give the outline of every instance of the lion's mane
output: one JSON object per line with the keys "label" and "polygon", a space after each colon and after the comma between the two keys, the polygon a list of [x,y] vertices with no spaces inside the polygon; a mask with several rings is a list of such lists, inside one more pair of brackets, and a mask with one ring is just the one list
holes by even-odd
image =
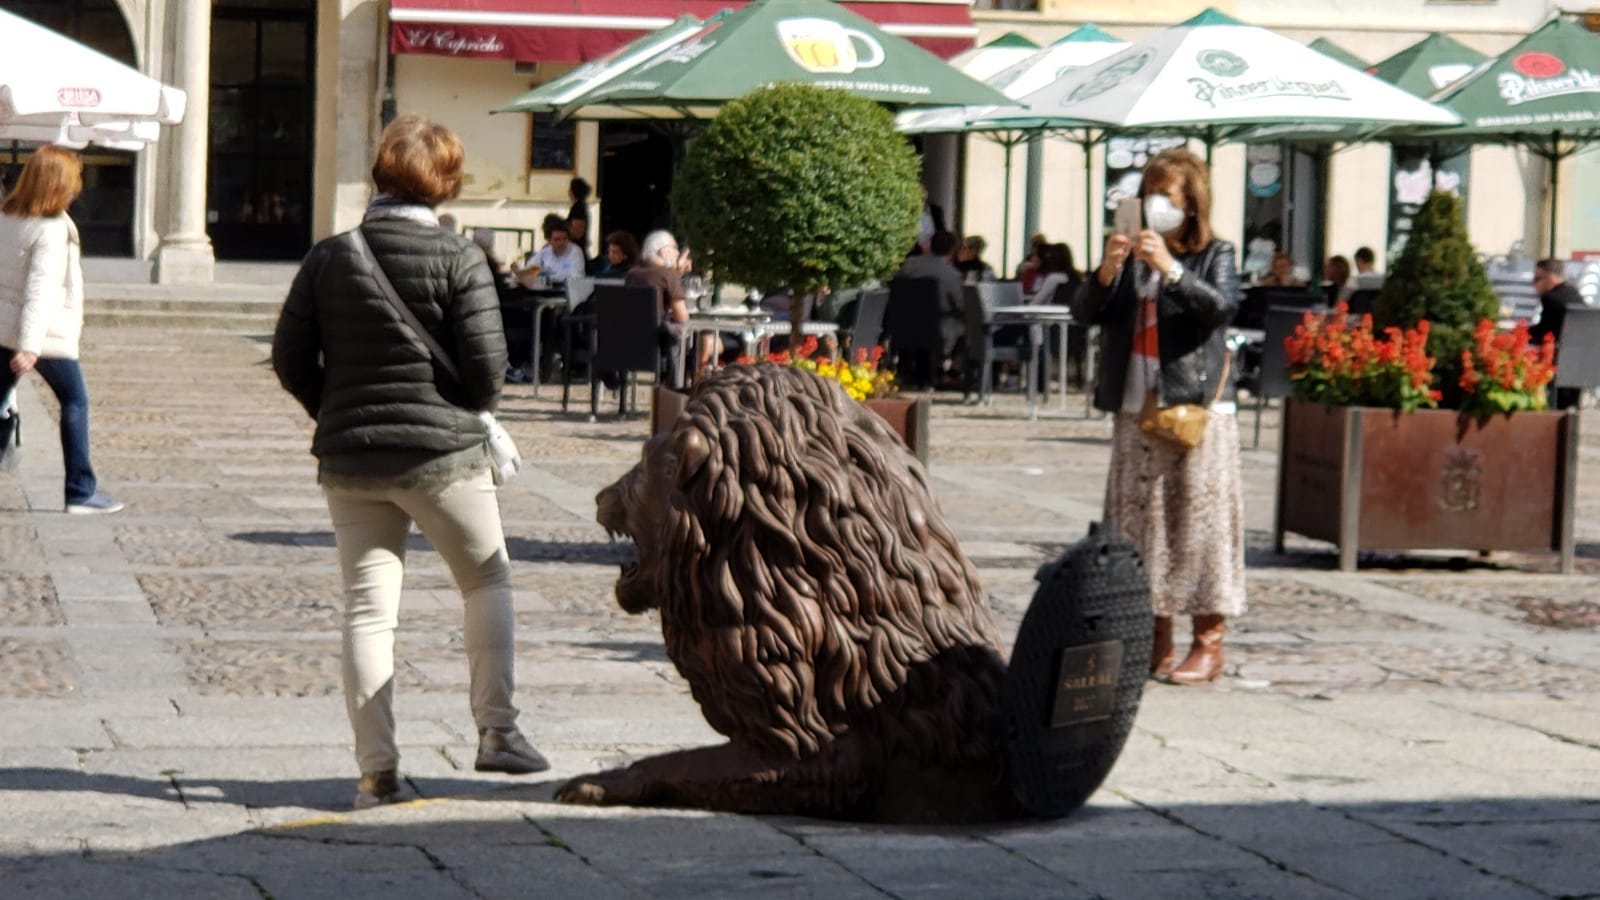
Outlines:
{"label": "lion's mane", "polygon": [[675,439],[687,428],[699,432],[710,455],[673,489],[654,576],[667,650],[715,730],[772,754],[800,759],[817,755],[846,730],[866,741],[855,748],[879,760],[908,756],[927,766],[957,766],[997,756],[994,722],[1005,674],[991,615],[975,575],[931,494],[926,473],[880,418],[849,397],[834,382],[792,368],[764,364],[731,367],[700,383],[674,428]]}

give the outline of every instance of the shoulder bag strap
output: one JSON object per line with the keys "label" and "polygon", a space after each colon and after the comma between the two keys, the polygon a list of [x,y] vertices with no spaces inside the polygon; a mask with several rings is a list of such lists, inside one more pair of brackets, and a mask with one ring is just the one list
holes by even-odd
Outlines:
{"label": "shoulder bag strap", "polygon": [[369,272],[375,279],[385,300],[398,314],[449,377],[458,384],[462,383],[458,372],[449,356],[400,297],[361,232],[359,225],[347,233]]}
{"label": "shoulder bag strap", "polygon": [[1221,370],[1219,377],[1217,390],[1212,402],[1213,405],[1221,400],[1223,393],[1226,388],[1226,382],[1231,361],[1234,351],[1228,348],[1225,334],[1224,347],[1224,364]]}

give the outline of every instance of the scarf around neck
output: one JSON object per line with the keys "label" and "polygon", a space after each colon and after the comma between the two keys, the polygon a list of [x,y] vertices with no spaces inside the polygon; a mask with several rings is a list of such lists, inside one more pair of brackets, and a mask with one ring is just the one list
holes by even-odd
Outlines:
{"label": "scarf around neck", "polygon": [[386,194],[379,194],[372,199],[363,218],[364,222],[382,219],[399,219],[412,221],[437,227],[440,223],[434,209],[426,205],[402,200]]}

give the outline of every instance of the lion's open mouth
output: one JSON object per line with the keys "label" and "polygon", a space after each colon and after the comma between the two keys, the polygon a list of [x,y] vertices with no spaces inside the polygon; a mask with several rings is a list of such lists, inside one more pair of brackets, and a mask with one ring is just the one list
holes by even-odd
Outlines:
{"label": "lion's open mouth", "polygon": [[636,611],[639,604],[634,598],[635,593],[648,597],[648,592],[639,591],[641,567],[638,544],[625,532],[608,528],[607,532],[613,542],[622,541],[626,542],[622,548],[622,557],[619,561],[620,574],[616,586],[616,594],[620,603],[631,612]]}

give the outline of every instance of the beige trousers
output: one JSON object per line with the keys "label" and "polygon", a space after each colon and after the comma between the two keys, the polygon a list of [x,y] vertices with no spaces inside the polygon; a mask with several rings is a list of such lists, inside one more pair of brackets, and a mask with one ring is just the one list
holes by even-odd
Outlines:
{"label": "beige trousers", "polygon": [[478,729],[514,726],[514,625],[510,571],[494,485],[487,471],[442,487],[355,489],[325,488],[343,574],[345,605],[343,628],[343,680],[348,712],[354,733],[356,758],[363,774],[397,769],[398,761],[393,710],[394,633],[397,628],[407,537],[413,522],[447,563],[465,602],[464,638],[469,668],[471,710]]}

